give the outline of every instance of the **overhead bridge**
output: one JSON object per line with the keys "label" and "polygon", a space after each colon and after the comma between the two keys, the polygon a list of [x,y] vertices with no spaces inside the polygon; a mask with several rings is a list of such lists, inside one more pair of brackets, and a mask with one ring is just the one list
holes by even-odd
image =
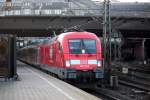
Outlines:
{"label": "overhead bridge", "polygon": [[[61,1],[55,2],[50,1],[44,2],[28,2],[30,1],[22,2],[12,2],[8,4],[4,2],[2,2],[0,3],[0,7],[1,13],[0,11],[0,16],[102,16],[103,14],[103,4],[94,4],[90,6],[89,6],[85,4],[80,4],[80,2],[83,3],[79,0],[70,2],[59,2]],[[150,3],[112,3],[110,6],[111,17],[122,17],[129,18],[127,17],[140,18],[150,18]]]}
{"label": "overhead bridge", "polygon": [[[15,1],[9,4],[4,3],[0,3],[0,24],[1,22],[0,29],[0,33],[21,34],[37,34],[39,33],[43,35],[44,33],[46,36],[53,30],[62,30],[68,28],[75,27],[97,33],[102,29],[103,6],[103,4],[94,4],[96,3],[89,1],[91,0],[84,0],[86,1],[79,0],[67,2],[66,0],[61,0],[51,1],[47,0],[37,1],[39,0],[34,1],[30,0],[26,1],[23,0],[19,1]],[[113,29],[118,30],[150,30],[149,28],[150,22],[150,3],[113,3],[112,2],[110,11],[111,13],[112,23]]]}

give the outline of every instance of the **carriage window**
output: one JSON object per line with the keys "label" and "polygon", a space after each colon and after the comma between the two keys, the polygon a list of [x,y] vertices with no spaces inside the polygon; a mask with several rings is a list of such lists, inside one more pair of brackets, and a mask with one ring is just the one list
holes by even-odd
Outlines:
{"label": "carriage window", "polygon": [[81,53],[90,54],[95,54],[96,52],[96,41],[95,40],[87,39],[80,39],[78,40],[69,40],[69,45],[70,53],[73,54],[83,54]]}

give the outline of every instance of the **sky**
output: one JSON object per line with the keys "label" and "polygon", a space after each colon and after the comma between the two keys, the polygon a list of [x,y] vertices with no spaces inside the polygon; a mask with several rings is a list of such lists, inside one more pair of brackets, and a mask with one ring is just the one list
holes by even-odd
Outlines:
{"label": "sky", "polygon": [[[125,2],[150,2],[150,0],[112,0],[110,1],[114,1]],[[95,1],[104,1],[102,0],[92,0]]]}

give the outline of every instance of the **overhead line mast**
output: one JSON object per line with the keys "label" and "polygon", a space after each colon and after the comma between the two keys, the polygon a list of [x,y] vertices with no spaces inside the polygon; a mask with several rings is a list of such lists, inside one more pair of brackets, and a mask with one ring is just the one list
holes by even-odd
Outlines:
{"label": "overhead line mast", "polygon": [[103,43],[104,43],[103,48],[104,52],[103,50],[104,53],[103,56],[104,54],[104,64],[106,68],[106,65],[111,63],[111,24],[110,9],[110,0],[104,0],[104,7],[102,8],[104,8],[103,12],[104,10],[103,15]]}
{"label": "overhead line mast", "polygon": [[111,35],[112,37],[111,32],[111,24],[110,9],[110,0],[104,0],[103,9],[103,57],[104,61],[103,65],[104,63],[105,72],[105,76],[108,76],[105,78],[109,78],[110,74],[110,69],[111,59],[112,61],[111,56]]}

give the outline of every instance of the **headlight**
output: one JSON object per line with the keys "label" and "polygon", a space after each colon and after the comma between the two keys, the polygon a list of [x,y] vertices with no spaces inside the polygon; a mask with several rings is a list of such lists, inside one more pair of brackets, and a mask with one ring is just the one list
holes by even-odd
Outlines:
{"label": "headlight", "polygon": [[65,64],[66,62],[66,67],[70,67],[70,62],[71,61],[67,60],[66,60]]}
{"label": "headlight", "polygon": [[101,67],[102,66],[102,62],[100,61],[97,62],[98,67]]}

